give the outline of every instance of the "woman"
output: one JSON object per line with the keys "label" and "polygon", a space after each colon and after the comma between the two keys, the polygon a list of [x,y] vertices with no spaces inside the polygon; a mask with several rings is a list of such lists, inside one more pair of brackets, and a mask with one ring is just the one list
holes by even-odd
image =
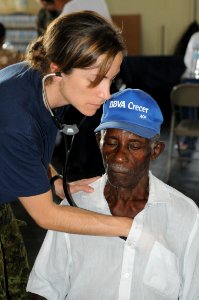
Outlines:
{"label": "woman", "polygon": [[[27,54],[26,61],[9,67],[0,72],[0,90],[1,98],[0,121],[0,163],[1,167],[0,174],[0,211],[2,215],[7,208],[6,204],[18,198],[22,204],[38,225],[44,228],[72,233],[114,236],[127,236],[132,220],[125,218],[107,216],[72,207],[59,206],[53,202],[52,194],[48,174],[51,173],[50,177],[56,175],[55,170],[49,166],[53,151],[57,130],[50,111],[55,110],[58,117],[63,116],[63,106],[72,105],[85,115],[90,116],[94,115],[97,110],[110,95],[110,84],[120,70],[120,65],[123,59],[124,47],[120,33],[113,25],[95,13],[85,11],[61,17],[54,20],[47,29],[46,33],[30,46]],[[89,185],[94,179],[74,183],[70,185],[70,192],[72,193],[82,190],[91,192]],[[62,180],[57,176],[53,178],[55,190],[60,197],[64,196],[62,188]],[[6,211],[6,227],[12,221],[10,214]],[[42,89],[42,78],[49,73],[54,75],[45,78]]]}

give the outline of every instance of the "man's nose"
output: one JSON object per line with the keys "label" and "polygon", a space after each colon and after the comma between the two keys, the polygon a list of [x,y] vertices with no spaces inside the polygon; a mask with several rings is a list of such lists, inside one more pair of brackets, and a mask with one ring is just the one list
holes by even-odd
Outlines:
{"label": "man's nose", "polygon": [[114,156],[114,160],[117,162],[124,162],[128,161],[128,157],[126,152],[125,151],[122,147],[117,147],[117,149],[115,151]]}

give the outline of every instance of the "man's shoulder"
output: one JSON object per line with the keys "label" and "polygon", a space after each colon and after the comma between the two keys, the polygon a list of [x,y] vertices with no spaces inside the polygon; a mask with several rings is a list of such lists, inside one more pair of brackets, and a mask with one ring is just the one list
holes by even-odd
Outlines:
{"label": "man's shoulder", "polygon": [[151,179],[153,182],[154,190],[155,188],[156,197],[159,197],[161,202],[164,202],[171,206],[172,208],[176,208],[178,210],[186,211],[186,213],[190,212],[190,214],[199,214],[199,209],[195,202],[190,198],[184,194],[184,193],[169,185],[164,182],[153,175],[151,173]]}
{"label": "man's shoulder", "polygon": [[[80,191],[72,195],[73,199],[77,205],[77,206],[82,208],[100,212],[100,211],[104,211],[104,210],[106,207],[106,202],[103,194],[104,188],[105,183],[107,179],[106,175],[104,175],[98,179],[91,184],[90,185],[92,188],[93,186],[94,191],[90,193],[87,193],[83,191]],[[64,205],[68,205],[68,203],[66,199],[64,199],[61,204]]]}

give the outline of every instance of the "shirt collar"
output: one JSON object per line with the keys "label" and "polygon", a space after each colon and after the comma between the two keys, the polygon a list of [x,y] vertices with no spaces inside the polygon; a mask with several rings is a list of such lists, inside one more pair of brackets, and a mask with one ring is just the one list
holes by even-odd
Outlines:
{"label": "shirt collar", "polygon": [[147,203],[151,205],[159,204],[168,202],[168,200],[170,197],[169,193],[168,192],[167,185],[163,183],[163,182],[153,175],[151,171],[149,171],[149,197]]}

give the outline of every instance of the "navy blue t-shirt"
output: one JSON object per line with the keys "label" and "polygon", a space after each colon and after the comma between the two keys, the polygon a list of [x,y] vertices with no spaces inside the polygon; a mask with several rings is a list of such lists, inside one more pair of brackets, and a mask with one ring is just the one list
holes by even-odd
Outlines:
{"label": "navy blue t-shirt", "polygon": [[[6,68],[0,71],[0,204],[12,201],[21,196],[29,196],[36,195],[47,192],[50,188],[49,181],[47,174],[47,169],[52,157],[57,131],[56,127],[49,112],[44,105],[42,97],[42,84],[41,77],[38,71],[30,69],[24,61]],[[63,109],[59,109],[59,113],[63,113]]]}

